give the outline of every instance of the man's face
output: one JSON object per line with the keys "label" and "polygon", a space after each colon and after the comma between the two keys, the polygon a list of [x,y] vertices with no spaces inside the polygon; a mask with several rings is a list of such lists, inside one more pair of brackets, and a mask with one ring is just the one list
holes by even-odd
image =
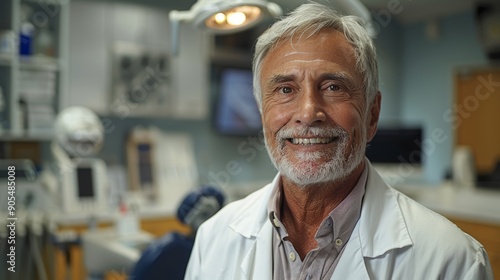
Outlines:
{"label": "man's face", "polygon": [[371,140],[375,132],[380,106],[380,94],[376,97],[373,106],[367,106],[366,102],[362,76],[357,71],[353,48],[341,32],[325,29],[307,39],[298,37],[291,40],[284,40],[268,53],[263,61],[260,79],[262,90],[262,117],[267,148],[274,163],[282,174],[288,179],[301,186],[319,183],[333,182],[346,177],[362,163],[367,140]]}

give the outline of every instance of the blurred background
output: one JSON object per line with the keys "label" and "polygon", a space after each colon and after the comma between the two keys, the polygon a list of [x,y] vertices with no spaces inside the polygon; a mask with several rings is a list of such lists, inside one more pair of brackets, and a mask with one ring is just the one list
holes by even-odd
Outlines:
{"label": "blurred background", "polygon": [[[30,270],[11,274],[2,259],[0,279],[121,279],[130,273],[147,246],[155,239],[173,232],[194,235],[193,227],[175,214],[185,197],[199,191],[201,186],[213,186],[224,195],[226,203],[244,196],[270,182],[276,173],[264,147],[258,110],[252,95],[251,63],[255,39],[281,14],[285,14],[306,1],[249,1],[246,5],[259,7],[260,12],[232,7],[226,8],[245,17],[239,22],[231,22],[230,13],[219,12],[219,16],[211,17],[204,5],[216,0],[185,1],[129,0],[5,0],[0,3],[0,195],[0,225],[7,222],[11,210],[8,197],[15,194],[15,215],[17,219],[17,261],[29,263]],[[377,49],[382,107],[379,131],[367,151],[367,155],[389,184],[430,208],[448,217],[486,246],[498,278],[500,273],[500,128],[500,14],[499,1],[475,0],[352,0],[320,1],[345,13],[361,16],[367,21]],[[2,258],[6,256],[9,228],[0,229]],[[118,240],[116,235],[126,241],[116,243],[131,252],[103,248],[109,240]],[[16,181],[15,193],[8,193],[7,183]],[[258,19],[248,28],[238,28],[253,19]],[[95,261],[96,255],[115,262]],[[204,23],[215,25],[219,30],[209,30]],[[220,1],[229,5],[246,1]]]}

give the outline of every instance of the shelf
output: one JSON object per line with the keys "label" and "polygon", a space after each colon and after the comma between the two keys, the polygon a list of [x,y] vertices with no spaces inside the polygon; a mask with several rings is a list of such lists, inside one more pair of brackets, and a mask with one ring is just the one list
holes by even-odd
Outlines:
{"label": "shelf", "polygon": [[11,132],[7,130],[0,130],[0,141],[51,141],[54,137],[54,133],[52,132],[40,133],[42,132],[31,132],[27,131],[21,132]]}
{"label": "shelf", "polygon": [[59,5],[68,4],[69,2],[69,0],[23,0],[20,2],[27,3],[42,4]]}
{"label": "shelf", "polygon": [[[21,69],[41,70],[52,71],[59,71],[61,62],[57,58],[45,57],[31,56],[33,57],[19,56],[19,65]],[[0,53],[0,66],[12,66],[13,62],[13,55],[9,54]]]}
{"label": "shelf", "polygon": [[12,56],[13,55],[9,54],[0,53],[0,66],[11,66],[13,61]]}
{"label": "shelf", "polygon": [[21,56],[19,59],[21,69],[30,70],[54,71],[58,71],[60,68],[60,62],[58,59],[50,57],[34,56]]}
{"label": "shelf", "polygon": [[[23,142],[21,141],[42,142],[51,141],[54,137],[53,118],[62,107],[64,96],[68,91],[67,76],[68,51],[69,25],[69,0],[0,0],[0,29],[5,30],[8,36],[9,42],[15,42],[15,48],[1,49],[5,52],[0,53],[0,85],[3,89],[6,101],[6,111],[1,113],[3,120],[0,124],[0,141]],[[33,55],[20,55],[19,42],[19,34],[24,16],[38,21],[40,30],[47,27],[51,32],[53,52],[33,51]]]}

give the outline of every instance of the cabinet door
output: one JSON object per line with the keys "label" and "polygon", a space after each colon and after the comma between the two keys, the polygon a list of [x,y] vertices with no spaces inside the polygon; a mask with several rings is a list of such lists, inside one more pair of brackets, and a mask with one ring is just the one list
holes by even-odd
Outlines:
{"label": "cabinet door", "polygon": [[455,103],[453,109],[455,113],[454,126],[456,133],[456,145],[465,145],[471,148],[475,158],[476,168],[479,173],[490,173],[500,159],[500,69],[490,69],[488,70],[479,70],[457,75],[456,80],[456,88]]}
{"label": "cabinet door", "polygon": [[63,97],[63,93],[67,92],[66,86],[67,62],[67,33],[68,1],[24,0],[8,0],[0,2],[0,86],[3,90],[3,110],[0,110],[1,128],[6,129],[1,138],[12,140],[38,140],[53,139],[53,125]]}
{"label": "cabinet door", "polygon": [[[8,0],[6,1],[0,1],[0,134],[2,134],[4,130],[9,130],[11,126],[12,105],[13,101],[10,97],[11,93],[13,90],[13,83],[12,68],[15,55],[13,52],[15,50],[17,35],[14,31],[15,27],[13,18],[14,10],[13,1]],[[10,32],[11,34],[10,39],[8,33]]]}
{"label": "cabinet door", "polygon": [[67,97],[65,106],[79,105],[87,107],[100,114],[106,113],[109,109],[109,96],[108,91],[111,78],[109,61],[109,49],[107,48],[108,36],[107,27],[110,21],[108,16],[109,5],[105,3],[76,1],[73,1],[70,6],[71,17],[70,22],[69,57],[70,55],[69,66],[70,71],[69,80],[69,93]]}
{"label": "cabinet door", "polygon": [[[70,20],[70,72],[68,105],[76,105],[85,106],[102,115],[113,115],[123,118],[130,116],[164,117],[201,119],[206,116],[208,109],[208,35],[187,24],[182,24],[179,37],[180,51],[178,56],[174,57],[169,56],[170,38],[168,10],[150,8],[146,6],[118,3],[75,1],[71,3],[72,16]],[[147,100],[158,100],[158,102],[135,102],[129,96],[142,100],[141,96],[148,96]],[[122,74],[130,70],[134,75],[129,78]],[[144,66],[145,61],[151,61],[145,70],[136,65]],[[163,94],[150,94],[159,90]],[[133,80],[130,85],[125,82]],[[158,96],[163,98],[148,98]]]}

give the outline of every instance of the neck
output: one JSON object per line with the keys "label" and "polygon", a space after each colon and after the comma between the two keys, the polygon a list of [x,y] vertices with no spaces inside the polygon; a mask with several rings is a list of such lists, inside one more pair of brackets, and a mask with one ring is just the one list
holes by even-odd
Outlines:
{"label": "neck", "polygon": [[349,194],[356,185],[364,169],[365,165],[364,160],[347,177],[337,181],[318,184],[305,186],[299,186],[283,177],[283,196],[282,207],[284,211],[283,214],[300,222],[304,222],[319,221],[318,224],[327,217],[329,213],[339,205]]}
{"label": "neck", "polygon": [[282,178],[283,190],[283,198],[281,206],[281,219],[289,234],[290,240],[302,258],[311,250],[316,247],[314,236],[321,223],[349,194],[356,185],[365,167],[365,163],[363,160],[360,165],[344,179],[326,183],[306,186],[299,186],[285,178]]}

